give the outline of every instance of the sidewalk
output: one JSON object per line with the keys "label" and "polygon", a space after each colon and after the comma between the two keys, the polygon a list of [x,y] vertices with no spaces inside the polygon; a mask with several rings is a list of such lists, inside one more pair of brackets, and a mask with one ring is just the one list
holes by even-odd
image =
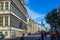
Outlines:
{"label": "sidewalk", "polygon": [[17,38],[6,39],[4,40],[20,40],[20,37],[15,37]]}

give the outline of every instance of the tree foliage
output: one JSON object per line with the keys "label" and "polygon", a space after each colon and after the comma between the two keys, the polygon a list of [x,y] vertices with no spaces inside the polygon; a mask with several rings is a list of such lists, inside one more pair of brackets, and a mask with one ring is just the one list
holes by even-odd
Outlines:
{"label": "tree foliage", "polygon": [[46,18],[46,22],[49,24],[50,24],[51,27],[55,27],[56,29],[57,25],[57,16],[58,14],[57,9],[53,9],[50,13],[49,11],[48,13],[45,18]]}

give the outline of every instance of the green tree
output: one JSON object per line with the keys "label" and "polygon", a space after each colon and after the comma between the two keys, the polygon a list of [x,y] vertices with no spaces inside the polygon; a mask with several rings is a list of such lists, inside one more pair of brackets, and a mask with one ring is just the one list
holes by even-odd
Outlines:
{"label": "green tree", "polygon": [[47,23],[51,25],[50,26],[51,28],[55,28],[56,31],[57,25],[57,21],[56,23],[57,19],[57,13],[58,15],[57,9],[53,9],[52,11],[47,14],[45,18]]}
{"label": "green tree", "polygon": [[60,13],[58,13],[57,18],[57,26],[60,27]]}

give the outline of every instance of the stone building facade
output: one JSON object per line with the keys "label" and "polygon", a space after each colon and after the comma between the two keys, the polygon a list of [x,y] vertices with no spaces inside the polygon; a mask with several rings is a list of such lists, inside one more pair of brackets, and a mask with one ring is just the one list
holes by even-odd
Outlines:
{"label": "stone building facade", "polygon": [[27,20],[28,14],[23,1],[21,0],[0,0],[0,32],[4,34],[5,36],[5,38],[18,37],[22,36],[23,31],[22,33],[22,31],[27,30]]}

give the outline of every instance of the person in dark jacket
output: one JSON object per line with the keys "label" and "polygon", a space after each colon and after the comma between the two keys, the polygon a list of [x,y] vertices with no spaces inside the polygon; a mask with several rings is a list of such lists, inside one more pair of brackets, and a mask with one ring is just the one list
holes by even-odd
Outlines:
{"label": "person in dark jacket", "polygon": [[58,40],[59,34],[57,30],[55,34],[56,40]]}
{"label": "person in dark jacket", "polygon": [[41,36],[42,40],[44,40],[44,32],[41,32]]}
{"label": "person in dark jacket", "polygon": [[24,40],[24,33],[23,35],[20,40]]}
{"label": "person in dark jacket", "polygon": [[54,35],[52,31],[50,34],[50,36],[51,40],[54,40],[54,36],[53,38]]}
{"label": "person in dark jacket", "polygon": [[5,35],[3,34],[1,34],[2,40],[6,39],[5,38]]}
{"label": "person in dark jacket", "polygon": [[45,38],[47,34],[45,31]]}

